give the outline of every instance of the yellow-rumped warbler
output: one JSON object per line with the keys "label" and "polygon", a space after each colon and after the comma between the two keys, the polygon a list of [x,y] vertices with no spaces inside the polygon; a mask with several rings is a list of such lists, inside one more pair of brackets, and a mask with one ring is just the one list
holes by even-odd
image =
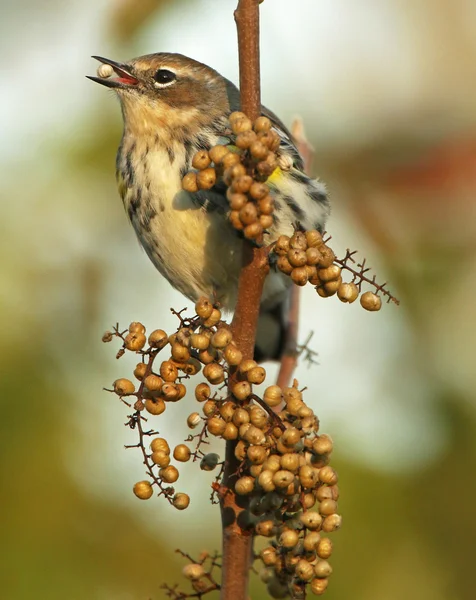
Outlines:
{"label": "yellow-rumped warbler", "polygon": [[[159,53],[140,57],[123,64],[100,57],[93,57],[105,65],[92,80],[114,89],[120,98],[124,122],[124,132],[117,156],[116,171],[119,188],[125,208],[141,244],[153,263],[172,285],[193,301],[204,295],[218,300],[225,309],[233,309],[236,303],[237,285],[241,265],[243,239],[231,225],[226,216],[230,209],[225,195],[227,187],[219,184],[210,190],[189,193],[182,189],[181,180],[191,168],[192,158],[196,152],[219,144],[230,145],[228,115],[239,108],[239,92],[235,85],[206,65],[179,54]],[[264,235],[265,243],[271,243],[281,234],[291,235],[297,222],[303,229],[317,229],[322,231],[330,209],[325,187],[321,182],[309,178],[303,171],[303,162],[287,129],[273,113],[262,106],[262,114],[270,118],[281,140],[278,157],[289,165],[286,170],[278,168],[267,182],[275,201],[274,224]],[[278,358],[284,338],[285,309],[291,279],[272,269],[265,282],[258,328],[256,354],[258,358]]]}

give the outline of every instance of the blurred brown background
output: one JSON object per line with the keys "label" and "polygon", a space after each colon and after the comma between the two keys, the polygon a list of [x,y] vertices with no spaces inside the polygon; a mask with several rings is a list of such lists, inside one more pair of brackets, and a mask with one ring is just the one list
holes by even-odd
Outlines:
{"label": "blurred brown background", "polygon": [[[390,305],[375,315],[305,291],[302,339],[313,328],[312,346],[319,352],[319,366],[299,369],[299,381],[310,388],[307,399],[336,443],[333,461],[341,476],[343,528],[335,537],[334,573],[327,600],[473,600],[476,596],[473,569],[476,536],[475,481],[476,201],[476,5],[474,1],[338,0],[266,0],[262,5],[263,100],[288,123],[300,113],[316,151],[315,170],[329,185],[334,207],[329,229],[338,249],[359,248],[402,302],[400,309]],[[144,476],[139,455],[122,447],[135,439],[123,425],[128,410],[101,390],[117,377],[128,374],[134,360],[114,361],[115,348],[100,344],[101,333],[117,321],[141,320],[149,327],[175,325],[168,308],[188,305],[152,268],[128,225],[114,185],[114,158],[121,131],[119,108],[113,96],[84,78],[97,69],[91,53],[122,60],[153,51],[179,51],[211,65],[237,81],[236,39],[232,14],[236,0],[141,0],[22,0],[16,3],[1,0],[0,47],[2,56],[0,157],[2,190],[0,305],[1,332],[1,535],[0,598],[7,600],[131,600],[164,598],[160,583],[179,581],[182,562],[173,552],[176,546],[193,553],[219,546],[219,512],[208,503],[209,479],[192,466],[182,469],[181,489],[193,495],[189,511],[179,514],[160,501],[139,502],[130,493],[133,483]],[[183,422],[191,400],[165,413],[158,428],[174,443],[187,436]],[[263,587],[255,580],[251,598],[265,598]]]}

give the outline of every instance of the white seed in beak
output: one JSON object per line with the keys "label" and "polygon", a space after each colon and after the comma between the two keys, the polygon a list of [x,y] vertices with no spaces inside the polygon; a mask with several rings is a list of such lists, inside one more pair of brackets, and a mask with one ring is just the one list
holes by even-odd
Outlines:
{"label": "white seed in beak", "polygon": [[107,64],[100,64],[97,69],[97,77],[106,79],[110,77],[114,72],[114,71],[111,65]]}

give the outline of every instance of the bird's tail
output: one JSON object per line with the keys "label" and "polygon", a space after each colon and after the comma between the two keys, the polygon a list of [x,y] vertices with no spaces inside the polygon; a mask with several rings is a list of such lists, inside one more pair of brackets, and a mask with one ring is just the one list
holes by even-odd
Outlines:
{"label": "bird's tail", "polygon": [[287,347],[290,343],[295,344],[295,340],[288,340],[287,329],[288,318],[290,302],[290,289],[287,292],[278,303],[273,303],[271,306],[267,303],[261,305],[258,323],[254,357],[256,361],[261,362],[268,360],[280,360]]}

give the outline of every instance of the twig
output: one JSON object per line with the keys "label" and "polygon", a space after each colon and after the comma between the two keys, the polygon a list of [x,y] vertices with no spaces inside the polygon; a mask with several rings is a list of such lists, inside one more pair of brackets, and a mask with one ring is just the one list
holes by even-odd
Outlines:
{"label": "twig", "polygon": [[[250,532],[242,529],[238,523],[238,517],[243,508],[243,501],[238,505],[234,490],[238,462],[235,456],[236,441],[226,441],[225,466],[222,485],[229,492],[220,496],[223,534],[223,547],[221,600],[244,600],[247,596],[249,572],[252,555],[252,536]],[[260,302],[265,278],[269,270],[266,248],[253,247],[245,242],[238,291],[238,297],[232,325],[233,337],[244,358],[253,357]],[[237,28],[239,49],[241,110],[253,121],[260,115],[259,21],[259,0],[240,0],[234,14]],[[234,378],[231,372],[229,379],[229,385],[233,383]]]}
{"label": "twig", "polygon": [[[294,285],[291,292],[291,298],[285,337],[285,342],[284,351],[281,358],[280,370],[278,374],[277,383],[281,388],[289,386],[297,363],[299,353],[297,349],[297,344],[299,321],[300,288]],[[303,123],[300,118],[296,118],[293,123],[291,130],[296,146],[304,162],[304,171],[309,174],[314,154],[314,150],[306,138]],[[276,413],[281,410],[281,405],[275,408]]]}

